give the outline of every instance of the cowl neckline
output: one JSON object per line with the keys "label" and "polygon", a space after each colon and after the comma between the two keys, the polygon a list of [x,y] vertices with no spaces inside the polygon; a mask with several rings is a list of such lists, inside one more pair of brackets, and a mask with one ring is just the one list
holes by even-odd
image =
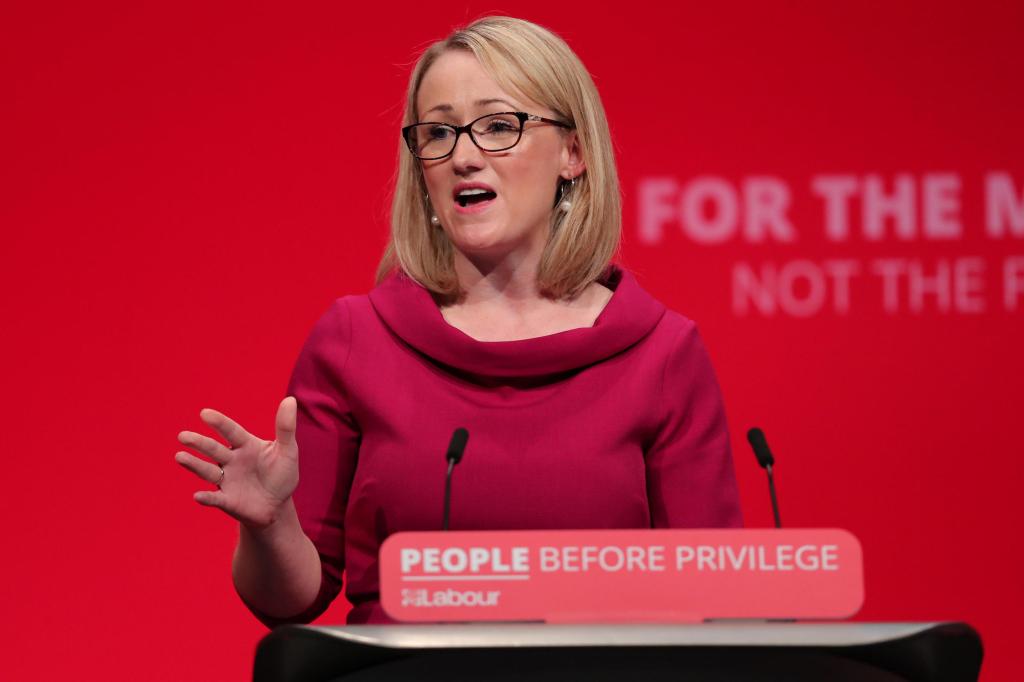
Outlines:
{"label": "cowl neckline", "polygon": [[401,272],[394,273],[370,292],[369,299],[380,320],[407,345],[436,362],[476,376],[499,378],[526,378],[570,372],[606,359],[621,352],[644,338],[658,324],[665,312],[664,306],[641,288],[633,275],[614,265],[600,282],[613,290],[613,294],[592,327],[574,329],[549,335],[521,340],[493,342],[478,341],[448,323],[430,294],[425,288]]}

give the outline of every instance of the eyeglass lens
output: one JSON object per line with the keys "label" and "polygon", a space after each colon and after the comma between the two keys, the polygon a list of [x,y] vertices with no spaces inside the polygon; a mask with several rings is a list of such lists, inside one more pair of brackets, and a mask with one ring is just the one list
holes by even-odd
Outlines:
{"label": "eyeglass lens", "polygon": [[[473,142],[483,151],[500,151],[510,148],[519,142],[523,125],[515,114],[500,113],[483,117],[473,122],[470,129]],[[409,146],[420,159],[432,159],[444,157],[453,151],[458,134],[453,126],[439,123],[425,123],[411,126],[408,133]]]}

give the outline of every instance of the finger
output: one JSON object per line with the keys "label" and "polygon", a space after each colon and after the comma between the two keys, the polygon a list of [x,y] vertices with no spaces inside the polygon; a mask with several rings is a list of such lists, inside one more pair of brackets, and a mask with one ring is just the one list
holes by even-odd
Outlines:
{"label": "finger", "polygon": [[290,447],[295,444],[295,438],[297,406],[297,400],[293,397],[288,395],[280,404],[277,412],[275,424],[276,430],[276,439],[280,444]]}
{"label": "finger", "polygon": [[219,466],[210,462],[201,459],[189,453],[182,451],[175,453],[175,459],[181,466],[195,474],[200,478],[212,484],[218,484],[223,476],[223,469]]}
{"label": "finger", "polygon": [[193,496],[195,501],[201,505],[205,506],[218,508],[224,511],[226,500],[225,495],[219,491],[197,491]]}
{"label": "finger", "polygon": [[231,459],[231,453],[229,449],[221,443],[210,437],[190,431],[183,431],[178,434],[179,442],[198,451],[214,460],[220,464],[224,464]]}
{"label": "finger", "polygon": [[225,415],[215,410],[208,408],[204,408],[200,413],[200,418],[207,424],[213,428],[233,447],[239,447],[254,437],[234,421]]}

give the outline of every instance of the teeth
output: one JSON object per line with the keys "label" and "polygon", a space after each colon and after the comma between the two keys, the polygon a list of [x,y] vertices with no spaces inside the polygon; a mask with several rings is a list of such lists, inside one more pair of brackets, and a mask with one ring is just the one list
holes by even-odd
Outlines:
{"label": "teeth", "polygon": [[462,190],[458,193],[458,196],[471,196],[488,193],[488,190],[477,188],[468,189]]}

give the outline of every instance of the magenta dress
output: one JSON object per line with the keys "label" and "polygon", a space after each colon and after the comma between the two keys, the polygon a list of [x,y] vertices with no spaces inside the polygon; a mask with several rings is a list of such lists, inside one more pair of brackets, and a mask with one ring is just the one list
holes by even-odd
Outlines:
{"label": "magenta dress", "polygon": [[294,499],[303,528],[319,550],[323,568],[321,592],[310,609],[288,620],[260,616],[265,623],[307,622],[320,614],[340,591],[344,572],[346,596],[353,605],[349,623],[388,623],[378,597],[378,549],[392,532],[441,529],[446,447],[455,427],[467,427],[471,438],[454,476],[450,518],[452,530],[736,527],[742,524],[725,414],[717,381],[694,322],[666,308],[642,289],[630,273],[614,268],[605,282],[615,292],[593,326],[521,341],[478,342],[448,324],[427,291],[403,275],[394,275],[367,295],[339,298],[314,326],[296,364],[287,394],[297,397],[300,480]]}

